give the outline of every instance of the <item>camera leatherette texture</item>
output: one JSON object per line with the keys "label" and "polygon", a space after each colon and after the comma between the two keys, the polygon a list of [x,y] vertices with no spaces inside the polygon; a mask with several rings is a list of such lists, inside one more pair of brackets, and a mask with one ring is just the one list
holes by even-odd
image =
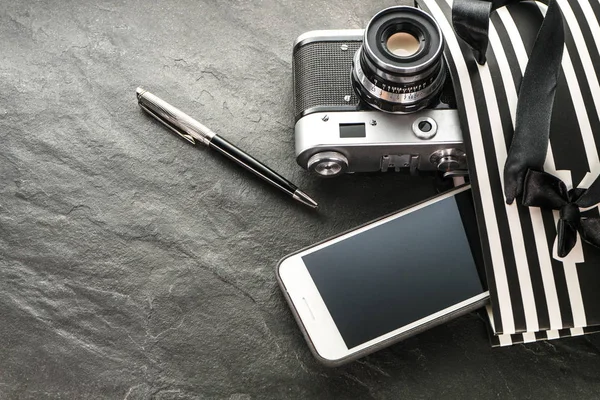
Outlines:
{"label": "camera leatherette texture", "polygon": [[362,41],[341,41],[319,40],[297,46],[293,54],[293,68],[295,79],[294,84],[295,106],[295,116],[299,115],[306,110],[316,107],[353,106],[358,105],[358,98],[351,84],[350,75],[352,58],[361,45]]}

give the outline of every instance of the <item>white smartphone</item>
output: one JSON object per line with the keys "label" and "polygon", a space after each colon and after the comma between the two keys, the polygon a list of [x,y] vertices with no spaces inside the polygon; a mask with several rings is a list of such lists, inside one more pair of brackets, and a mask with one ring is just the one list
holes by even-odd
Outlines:
{"label": "white smartphone", "polygon": [[485,287],[481,250],[470,186],[466,185],[458,188],[285,257],[277,266],[278,281],[313,354],[326,365],[336,366],[373,352],[414,334],[485,305],[489,297]]}

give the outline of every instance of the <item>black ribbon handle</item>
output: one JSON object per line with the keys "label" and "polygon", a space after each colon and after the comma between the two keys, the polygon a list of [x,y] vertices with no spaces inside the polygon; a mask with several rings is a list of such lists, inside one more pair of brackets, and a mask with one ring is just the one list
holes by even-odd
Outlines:
{"label": "black ribbon handle", "polygon": [[[561,12],[556,0],[549,0],[547,13],[541,26],[522,80],[517,106],[515,130],[505,166],[504,175],[506,201],[510,204],[521,194],[526,173],[528,169],[542,170],[546,155],[550,129],[551,115],[560,69],[564,44],[564,30]],[[485,55],[488,45],[489,16],[492,11],[508,4],[520,2],[517,0],[494,0],[490,2],[482,0],[454,0],[452,18],[455,31],[472,49],[477,60],[481,65],[486,62]]]}
{"label": "black ribbon handle", "polygon": [[[517,105],[515,127],[504,170],[504,191],[507,204],[512,204],[516,198],[521,198],[522,205],[541,207],[561,210],[558,226],[558,256],[565,257],[575,245],[577,232],[590,244],[600,248],[600,219],[581,219],[579,207],[588,208],[600,202],[600,176],[588,190],[576,189],[567,192],[565,184],[553,175],[542,172],[548,148],[552,110],[561,66],[564,44],[564,28],[561,10],[556,0],[547,0],[548,9],[540,28],[521,83]],[[488,45],[489,18],[492,11],[520,0],[454,0],[452,12],[452,21],[456,34],[472,48],[474,57],[479,64],[485,64]]]}

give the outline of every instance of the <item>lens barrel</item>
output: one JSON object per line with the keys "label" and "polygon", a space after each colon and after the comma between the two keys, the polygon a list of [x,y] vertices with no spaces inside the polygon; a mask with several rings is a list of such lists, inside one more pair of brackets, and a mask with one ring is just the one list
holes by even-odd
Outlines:
{"label": "lens barrel", "polygon": [[427,107],[434,101],[444,85],[446,78],[446,70],[443,59],[443,39],[440,28],[430,15],[419,9],[407,6],[397,6],[385,9],[374,16],[366,27],[362,46],[355,54],[353,61],[352,79],[353,87],[362,100],[373,108],[389,113],[411,113]]}

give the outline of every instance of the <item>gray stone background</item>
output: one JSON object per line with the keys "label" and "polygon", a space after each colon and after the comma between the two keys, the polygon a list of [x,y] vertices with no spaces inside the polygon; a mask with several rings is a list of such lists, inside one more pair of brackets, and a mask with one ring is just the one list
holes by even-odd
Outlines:
{"label": "gray stone background", "polygon": [[[374,13],[395,3],[388,1],[334,1],[324,2],[281,0],[215,2],[209,1],[0,1],[0,398],[240,399],[327,398],[357,399],[428,398],[597,398],[600,337],[595,336],[495,349],[489,347],[484,320],[473,313],[344,367],[328,370],[313,359],[279,291],[273,270],[278,260],[290,252],[435,194],[435,179],[427,176],[416,178],[401,174],[350,176],[324,181],[310,176],[294,162],[291,90],[291,44],[297,35],[312,29],[363,27]],[[211,151],[194,149],[143,114],[135,103],[135,87],[142,86],[192,115],[298,184],[322,204],[318,213],[298,205]]]}

